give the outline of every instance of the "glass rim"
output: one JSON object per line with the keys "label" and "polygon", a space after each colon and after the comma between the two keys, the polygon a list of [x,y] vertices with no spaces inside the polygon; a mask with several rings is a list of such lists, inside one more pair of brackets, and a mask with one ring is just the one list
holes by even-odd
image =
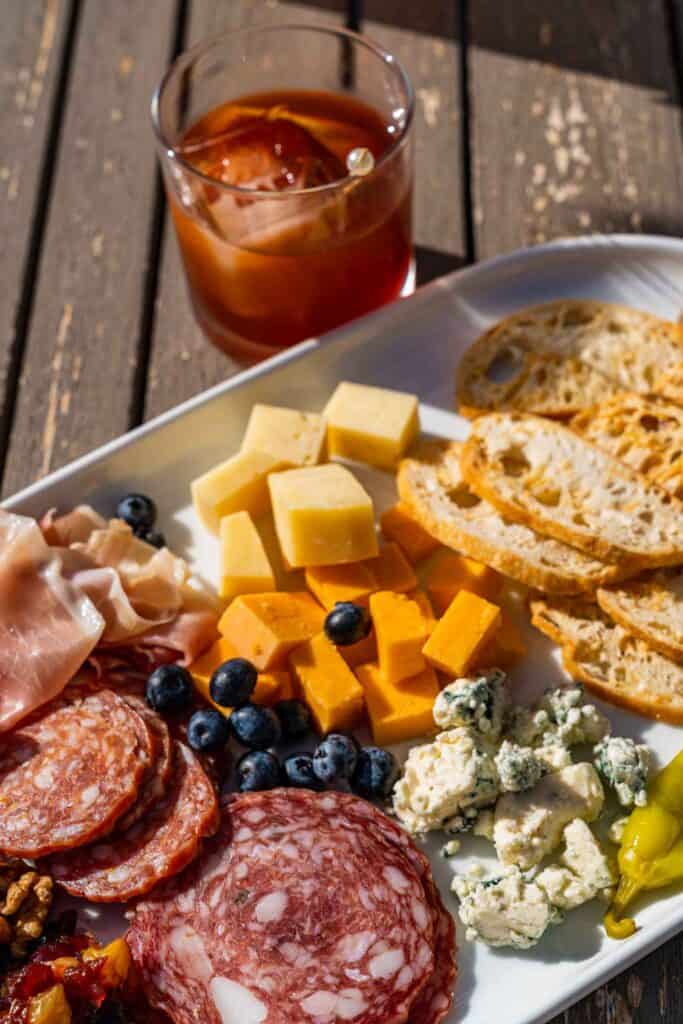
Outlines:
{"label": "glass rim", "polygon": [[[212,38],[205,39],[179,54],[167,69],[153,93],[150,110],[152,124],[157,141],[169,159],[209,185],[243,197],[276,199],[321,194],[346,186],[351,182],[371,179],[394,155],[405,143],[414,117],[415,97],[411,81],[401,62],[383,47],[359,33],[346,29],[294,22],[277,25],[252,26],[234,30],[228,30]],[[405,91],[407,104],[405,121],[399,134],[381,155],[370,172],[359,179],[350,175],[332,182],[310,187],[276,191],[249,188],[225,183],[202,172],[179,154],[175,144],[165,137],[161,124],[161,106],[164,92],[172,77],[193,63],[212,48],[232,37],[287,31],[298,31],[302,30],[344,39],[359,45],[376,56],[396,73]]]}

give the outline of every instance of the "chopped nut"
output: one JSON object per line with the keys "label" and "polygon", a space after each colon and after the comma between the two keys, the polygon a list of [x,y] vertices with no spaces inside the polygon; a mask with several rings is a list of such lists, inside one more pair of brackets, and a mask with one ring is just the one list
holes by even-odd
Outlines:
{"label": "chopped nut", "polygon": [[20,958],[25,955],[28,944],[41,936],[44,924],[51,906],[53,891],[53,881],[49,875],[41,875],[19,859],[13,858],[0,863],[0,944],[9,945],[11,957]]}

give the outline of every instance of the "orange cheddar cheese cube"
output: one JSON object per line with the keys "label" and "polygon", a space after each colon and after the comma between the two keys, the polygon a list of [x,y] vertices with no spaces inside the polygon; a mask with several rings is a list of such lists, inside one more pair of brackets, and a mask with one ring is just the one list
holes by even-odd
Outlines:
{"label": "orange cheddar cheese cube", "polygon": [[427,579],[427,590],[438,614],[442,614],[449,606],[460,590],[467,590],[491,601],[497,597],[502,587],[503,580],[499,573],[485,565],[452,551],[444,551],[442,555],[436,559]]}
{"label": "orange cheddar cheese cube", "polygon": [[[210,680],[215,669],[225,661],[238,656],[236,649],[224,637],[220,637],[199,659],[190,666],[190,672],[195,686],[201,697],[226,716],[230,715],[232,709],[216,704],[210,697]],[[270,705],[281,699],[287,699],[292,688],[290,673],[284,669],[279,671],[262,672],[258,674],[256,686],[251,699],[256,704]]]}
{"label": "orange cheddar cheese cube", "polygon": [[500,628],[495,634],[492,640],[477,660],[476,667],[486,668],[497,667],[505,669],[510,668],[526,654],[526,647],[520,633],[512,619],[506,611],[502,611]]}
{"label": "orange cheddar cheese cube", "polygon": [[428,533],[412,516],[407,506],[400,502],[384,512],[380,518],[382,532],[387,539],[399,545],[411,563],[415,564],[428,556],[439,547],[439,542]]}
{"label": "orange cheddar cheese cube", "polygon": [[407,596],[417,604],[424,618],[428,633],[431,634],[438,621],[429,597],[426,592],[418,588],[409,592]]}
{"label": "orange cheddar cheese cube", "polygon": [[349,666],[353,667],[377,660],[377,644],[374,629],[368,635],[368,636],[354,644],[348,646],[336,648]]}
{"label": "orange cheddar cheese cube", "polygon": [[338,651],[323,634],[319,633],[291,652],[289,660],[291,669],[301,690],[302,696],[309,707],[316,727],[321,734],[334,730],[350,729],[362,713],[364,702],[362,687]]}
{"label": "orange cheddar cheese cube", "polygon": [[434,671],[429,665],[420,673],[396,685],[388,682],[382,673],[377,663],[358,666],[356,674],[363,688],[368,716],[374,743],[383,746],[417,738],[436,732],[432,709],[440,688]]}
{"label": "orange cheddar cheese cube", "polygon": [[251,661],[259,671],[285,667],[289,652],[322,630],[325,617],[324,611],[307,592],[273,593],[241,595],[233,600],[219,621],[218,630],[233,646],[239,655]]}
{"label": "orange cheddar cheese cube", "polygon": [[437,624],[423,649],[424,658],[436,668],[454,677],[464,676],[499,630],[501,619],[501,609],[478,595],[466,590],[461,590]]}
{"label": "orange cheddar cheese cube", "polygon": [[375,582],[374,591],[393,591],[399,593],[414,589],[418,582],[412,567],[398,545],[394,543],[387,543],[382,546],[377,557],[367,560],[364,564],[373,575]]}
{"label": "orange cheddar cheese cube", "polygon": [[426,667],[422,651],[428,632],[423,614],[418,604],[404,595],[386,591],[382,591],[370,596],[370,611],[377,640],[378,657],[381,671],[389,682],[394,683],[420,673]]}
{"label": "orange cheddar cheese cube", "polygon": [[368,567],[369,562],[357,562],[347,564],[311,567],[305,570],[306,584],[317,599],[326,609],[331,610],[338,601],[361,602],[366,603],[370,594],[377,589],[374,576]]}

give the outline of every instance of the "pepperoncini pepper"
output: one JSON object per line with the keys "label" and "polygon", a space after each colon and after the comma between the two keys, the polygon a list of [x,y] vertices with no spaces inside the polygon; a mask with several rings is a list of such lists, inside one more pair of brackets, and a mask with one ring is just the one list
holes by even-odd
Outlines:
{"label": "pepperoncini pepper", "polygon": [[656,775],[649,787],[647,805],[633,810],[625,826],[618,857],[620,875],[617,890],[604,922],[607,933],[613,938],[625,938],[634,933],[636,927],[633,919],[624,917],[624,911],[640,892],[657,889],[683,879],[683,750]]}

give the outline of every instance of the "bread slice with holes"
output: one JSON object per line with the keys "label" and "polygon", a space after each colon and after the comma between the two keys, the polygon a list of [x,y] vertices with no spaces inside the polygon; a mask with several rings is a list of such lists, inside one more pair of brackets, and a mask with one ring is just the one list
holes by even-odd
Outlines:
{"label": "bread slice with holes", "polygon": [[683,723],[683,666],[673,662],[608,618],[598,606],[589,599],[573,598],[554,598],[531,601],[532,623],[562,647],[563,663],[567,672],[575,679],[583,682],[602,699],[649,717],[679,724]]}
{"label": "bread slice with holes", "polygon": [[455,442],[424,442],[400,463],[397,482],[401,500],[409,506],[411,513],[429,533],[441,542],[529,586],[554,594],[573,594],[589,591],[620,576],[620,570],[553,539],[542,536],[525,526],[505,520],[490,504],[474,495],[462,478],[460,467],[462,444]]}
{"label": "bread slice with holes", "polygon": [[571,427],[592,443],[609,452],[679,498],[683,498],[683,408],[657,399],[630,393],[622,393],[580,413],[570,421]]}
{"label": "bread slice with holes", "polygon": [[511,413],[495,413],[476,418],[463,449],[461,463],[462,475],[474,492],[491,503],[503,515],[606,561],[625,562],[641,568],[683,564],[683,503],[624,464],[558,422],[534,416]]}
{"label": "bread slice with holes", "polygon": [[504,319],[475,340],[460,361],[456,379],[456,398],[461,413],[471,417],[487,411],[516,410],[554,417],[569,417],[605,398],[625,390],[642,394],[653,393],[683,405],[683,331],[679,325],[626,306],[593,301],[563,299],[524,309]]}
{"label": "bread slice with holes", "polygon": [[648,578],[613,587],[601,588],[597,591],[597,600],[603,611],[630,633],[643,639],[653,648],[674,661],[683,663],[683,570],[661,570]]}

